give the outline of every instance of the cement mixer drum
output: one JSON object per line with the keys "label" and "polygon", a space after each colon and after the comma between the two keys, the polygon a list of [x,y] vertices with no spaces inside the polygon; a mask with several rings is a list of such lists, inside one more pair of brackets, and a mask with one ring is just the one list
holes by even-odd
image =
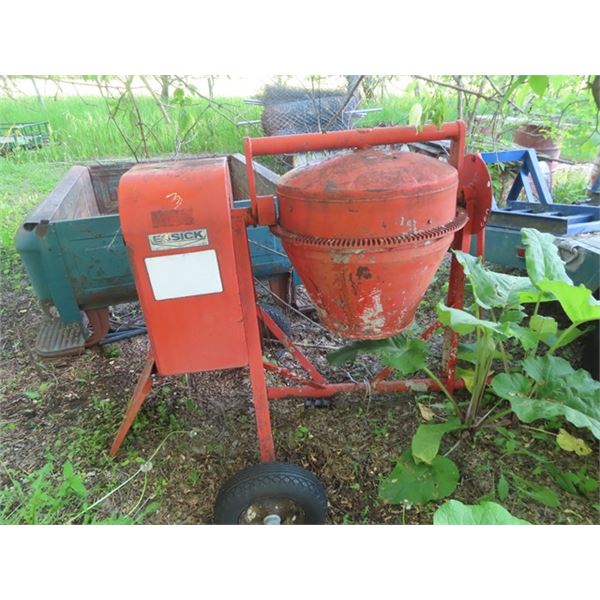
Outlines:
{"label": "cement mixer drum", "polygon": [[340,336],[351,339],[382,339],[399,333],[411,324],[419,304],[452,241],[454,233],[465,225],[468,217],[457,205],[458,173],[452,166],[419,154],[405,152],[364,149],[330,158],[319,163],[295,169],[281,178],[277,187],[280,214],[279,223],[272,231],[281,238],[285,249],[314,303],[324,325]]}

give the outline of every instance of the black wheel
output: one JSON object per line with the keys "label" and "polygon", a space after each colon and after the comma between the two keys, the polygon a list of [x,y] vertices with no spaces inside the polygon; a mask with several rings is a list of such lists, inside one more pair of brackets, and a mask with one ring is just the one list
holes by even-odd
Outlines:
{"label": "black wheel", "polygon": [[271,463],[255,465],[240,472],[226,482],[220,490],[215,502],[214,515],[216,524],[322,524],[326,521],[327,499],[325,491],[321,483],[315,475],[296,465],[276,462]]}
{"label": "black wheel", "polygon": [[[292,329],[290,320],[281,308],[272,304],[261,303],[260,308],[269,315],[274,322],[283,332],[286,336],[291,337],[292,333]],[[262,337],[267,340],[274,339],[273,335],[261,322]]]}

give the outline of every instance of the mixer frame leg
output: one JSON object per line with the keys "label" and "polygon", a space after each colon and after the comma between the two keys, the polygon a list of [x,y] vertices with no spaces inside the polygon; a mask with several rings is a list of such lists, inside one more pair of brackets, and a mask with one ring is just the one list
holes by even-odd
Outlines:
{"label": "mixer frame leg", "polygon": [[[449,392],[452,393],[455,387],[455,374],[459,336],[455,331],[448,331],[444,343],[444,353],[442,365],[442,374]],[[461,309],[464,303],[464,292],[465,276],[462,267],[454,254],[451,260],[447,301],[447,305],[454,308]],[[470,252],[471,234],[461,230],[456,233],[451,248],[465,252]]]}
{"label": "mixer frame leg", "polygon": [[266,378],[263,366],[261,341],[259,325],[259,308],[257,303],[244,213],[232,211],[232,221],[234,245],[237,266],[238,280],[248,355],[250,377],[255,414],[260,456],[262,462],[275,462],[275,453],[271,422]]}
{"label": "mixer frame leg", "polygon": [[152,375],[155,369],[155,361],[153,355],[149,354],[138,380],[131,399],[128,405],[125,416],[117,433],[113,442],[110,452],[110,456],[116,456],[142,405],[149,393],[153,384]]}

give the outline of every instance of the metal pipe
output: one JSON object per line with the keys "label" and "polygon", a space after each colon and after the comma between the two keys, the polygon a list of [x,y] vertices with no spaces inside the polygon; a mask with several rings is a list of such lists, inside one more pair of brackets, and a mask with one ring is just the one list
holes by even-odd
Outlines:
{"label": "metal pipe", "polygon": [[414,142],[425,141],[434,141],[448,139],[458,139],[461,135],[461,121],[443,124],[439,129],[436,125],[427,125],[420,131],[413,127],[381,127],[319,133],[300,134],[255,138],[246,138],[247,142],[246,148],[250,150],[251,155],[268,155],[340,149],[356,147],[361,148],[372,146]]}
{"label": "metal pipe", "polygon": [[[336,383],[329,383],[317,388],[310,386],[301,386],[293,387],[289,386],[273,387],[268,387],[268,396],[270,400],[292,397],[330,397],[340,393],[364,392],[379,393],[412,392],[441,391],[439,385],[431,379],[425,378],[423,379],[410,379],[372,382]],[[465,387],[462,379],[454,381],[453,389],[461,389]]]}

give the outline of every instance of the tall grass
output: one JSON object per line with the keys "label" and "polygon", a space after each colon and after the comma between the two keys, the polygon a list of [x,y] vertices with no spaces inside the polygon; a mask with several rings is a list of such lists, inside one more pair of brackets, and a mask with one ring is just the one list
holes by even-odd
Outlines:
{"label": "tall grass", "polygon": [[9,276],[16,253],[14,246],[14,237],[24,218],[54,187],[68,169],[67,165],[62,164],[27,161],[20,163],[15,161],[0,158],[0,275]]}
{"label": "tall grass", "polygon": [[[51,143],[40,150],[15,152],[6,158],[14,162],[49,161],[71,162],[116,157],[131,157],[135,151],[141,158],[144,153],[138,128],[126,111],[120,111],[113,121],[109,115],[114,105],[109,106],[101,96],[44,98],[43,105],[37,98],[24,97],[14,100],[0,97],[0,122],[48,121],[51,131]],[[261,135],[261,127],[237,127],[235,122],[260,119],[261,106],[245,104],[241,98],[215,98],[213,102],[189,97],[183,107],[172,103],[168,109],[169,123],[163,116],[152,98],[140,95],[136,100],[142,121],[145,125],[146,146],[150,156],[171,155],[175,152],[177,136],[192,123],[197,122],[180,148],[181,153],[226,153],[242,151],[242,138],[247,135]],[[367,114],[356,126],[368,127],[380,124],[407,124],[409,111],[417,99],[411,92],[398,96],[389,96],[374,101],[369,105],[381,107],[381,111]],[[594,160],[595,147],[581,147],[591,132],[570,127],[563,132],[562,157],[574,160]],[[450,120],[456,118],[456,100],[449,94],[445,99],[445,119]],[[488,112],[492,109],[481,102],[480,113]],[[512,143],[510,136],[503,141],[509,147]]]}
{"label": "tall grass", "polygon": [[[401,96],[390,96],[377,100],[372,101],[368,106],[382,108],[377,112],[367,113],[356,125],[360,127],[370,127],[375,126],[381,123],[389,125],[390,124],[404,125],[408,124],[410,108],[418,101],[414,95],[405,93]],[[456,102],[450,97],[446,97],[445,104],[446,120],[452,120],[456,119]]]}
{"label": "tall grass", "polygon": [[[33,161],[63,161],[68,162],[115,157],[133,156],[131,145],[141,157],[144,153],[141,142],[139,129],[128,115],[121,112],[116,115],[116,123],[109,116],[111,109],[102,97],[86,97],[46,98],[42,104],[36,98],[27,97],[16,100],[0,99],[0,122],[48,121],[51,132],[51,140],[49,145],[35,151],[20,151],[6,157],[12,161],[22,162]],[[181,109],[169,109],[170,122],[166,121],[152,98],[140,96],[135,98],[144,126],[148,155],[168,155],[174,152],[178,129],[182,131],[188,128],[190,123],[197,122],[181,148],[182,153],[228,153],[242,150],[242,138],[249,133],[246,128],[236,126],[236,121],[259,119],[261,108],[254,105],[246,105],[241,98],[217,98],[212,102],[200,99],[192,101],[184,107],[187,119],[185,127],[181,127]]]}

